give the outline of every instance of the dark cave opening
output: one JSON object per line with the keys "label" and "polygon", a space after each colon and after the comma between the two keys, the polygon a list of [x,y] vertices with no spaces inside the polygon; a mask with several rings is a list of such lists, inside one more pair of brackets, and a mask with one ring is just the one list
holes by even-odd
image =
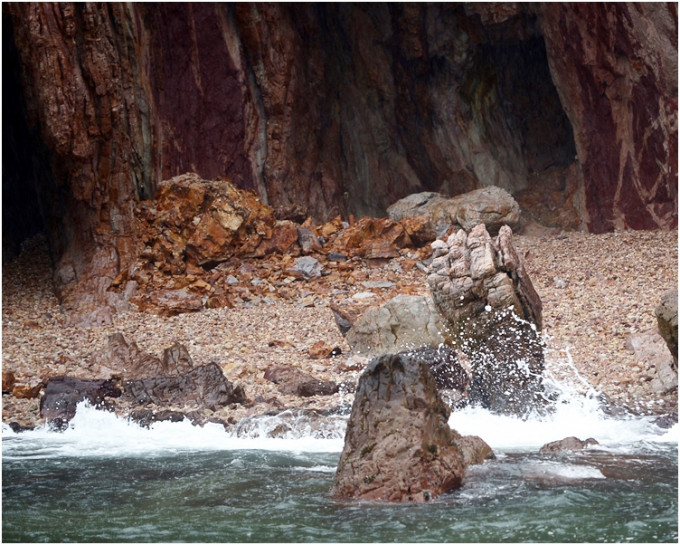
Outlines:
{"label": "dark cave opening", "polygon": [[2,97],[3,111],[2,144],[3,157],[2,166],[2,257],[3,263],[9,262],[19,254],[23,241],[42,233],[50,238],[50,215],[57,192],[51,169],[48,148],[40,137],[38,127],[31,126],[21,80],[21,67],[18,53],[13,38],[13,24],[10,16],[3,13],[2,55],[3,59],[3,93]]}
{"label": "dark cave opening", "polygon": [[514,128],[520,139],[529,174],[539,173],[553,166],[564,167],[570,165],[574,160],[576,151],[571,124],[562,106],[550,73],[547,55],[543,38],[538,36],[525,40],[519,40],[510,47],[505,43],[492,44],[488,53],[497,70],[499,98],[509,122]]}

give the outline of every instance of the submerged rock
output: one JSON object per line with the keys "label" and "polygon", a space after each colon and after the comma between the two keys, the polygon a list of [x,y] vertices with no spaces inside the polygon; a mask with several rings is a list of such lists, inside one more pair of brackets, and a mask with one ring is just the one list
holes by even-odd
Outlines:
{"label": "submerged rock", "polygon": [[426,361],[422,358],[407,352],[394,355],[385,355],[374,358],[360,378],[345,436],[344,446],[335,476],[332,493],[337,498],[369,499],[399,502],[422,502],[461,485],[467,463],[490,456],[491,450],[483,441],[463,438],[448,426],[449,409],[439,396],[435,380]]}
{"label": "submerged rock", "polygon": [[450,326],[453,338],[452,344],[471,360],[471,372],[470,401],[496,412],[523,416],[543,403],[542,377],[544,366],[543,342],[539,333],[542,323],[542,304],[512,243],[512,232],[508,226],[501,227],[497,238],[493,240],[483,225],[477,225],[468,234],[461,230],[450,236],[446,242],[438,240],[432,244],[434,252],[427,281],[435,304]]}
{"label": "submerged rock", "polygon": [[589,438],[585,440],[581,440],[573,435],[564,439],[548,443],[544,445],[540,448],[539,453],[546,453],[586,449],[593,445],[599,445],[599,442],[593,438]]}

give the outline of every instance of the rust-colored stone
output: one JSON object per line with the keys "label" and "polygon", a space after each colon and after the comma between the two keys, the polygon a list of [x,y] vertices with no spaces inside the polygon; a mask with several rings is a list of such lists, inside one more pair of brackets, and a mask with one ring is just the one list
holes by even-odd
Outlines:
{"label": "rust-colored stone", "polygon": [[16,377],[12,371],[2,371],[2,391],[3,393],[7,392],[8,393],[12,392],[14,386],[16,382]]}

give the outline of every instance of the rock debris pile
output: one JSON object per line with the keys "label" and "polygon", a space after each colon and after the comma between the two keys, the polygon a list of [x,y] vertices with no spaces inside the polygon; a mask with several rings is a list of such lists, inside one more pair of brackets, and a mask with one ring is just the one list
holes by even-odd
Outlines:
{"label": "rock debris pile", "polygon": [[113,281],[113,289],[122,293],[141,310],[168,316],[210,308],[232,307],[240,302],[259,297],[286,299],[297,295],[292,282],[328,276],[329,285],[352,266],[347,260],[355,258],[378,261],[398,258],[406,250],[422,249],[437,236],[427,216],[406,218],[399,222],[384,218],[365,217],[348,224],[338,217],[321,225],[313,225],[310,217],[300,224],[277,218],[274,210],[260,202],[253,193],[238,189],[228,180],[207,181],[194,174],[185,174],[160,183],[155,200],[142,202],[138,207],[140,242],[139,257]]}

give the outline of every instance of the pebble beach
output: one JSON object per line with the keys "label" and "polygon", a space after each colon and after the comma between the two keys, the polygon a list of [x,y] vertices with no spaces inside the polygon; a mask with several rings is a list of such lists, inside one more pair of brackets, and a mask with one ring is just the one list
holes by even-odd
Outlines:
{"label": "pebble beach", "polygon": [[[274,383],[264,378],[265,370],[273,365],[292,366],[319,379],[338,382],[355,381],[368,360],[353,355],[335,322],[331,307],[349,307],[359,312],[402,293],[427,294],[425,266],[429,249],[402,251],[401,257],[378,263],[353,258],[340,271],[314,279],[293,278],[276,284],[266,276],[276,269],[276,258],[249,260],[251,272],[248,279],[238,279],[246,285],[269,285],[269,296],[242,297],[233,308],[208,309],[166,318],[133,310],[112,315],[112,324],[87,328],[74,326],[55,295],[52,282],[53,269],[44,240],[38,237],[25,242],[21,256],[2,266],[2,370],[13,372],[26,397],[3,394],[2,422],[17,422],[23,425],[40,425],[39,398],[29,393],[53,375],[83,376],[84,361],[95,351],[104,347],[110,334],[122,333],[127,341],[156,356],[177,341],[187,346],[195,366],[216,361],[231,382],[242,385],[250,402],[235,409],[221,409],[215,416],[233,422],[274,409],[300,408],[329,409],[351,402],[351,394],[344,390],[332,396],[295,397],[282,394]],[[598,235],[579,232],[547,232],[543,234],[514,236],[514,241],[543,305],[543,333],[547,342],[546,369],[553,375],[570,381],[580,389],[594,388],[617,405],[661,412],[677,409],[677,390],[662,395],[649,389],[653,369],[636,357],[627,340],[633,335],[657,329],[654,310],[665,292],[678,286],[678,240],[676,231],[620,231]],[[320,357],[318,347],[334,348],[334,356]],[[285,296],[277,292],[285,283]]]}

